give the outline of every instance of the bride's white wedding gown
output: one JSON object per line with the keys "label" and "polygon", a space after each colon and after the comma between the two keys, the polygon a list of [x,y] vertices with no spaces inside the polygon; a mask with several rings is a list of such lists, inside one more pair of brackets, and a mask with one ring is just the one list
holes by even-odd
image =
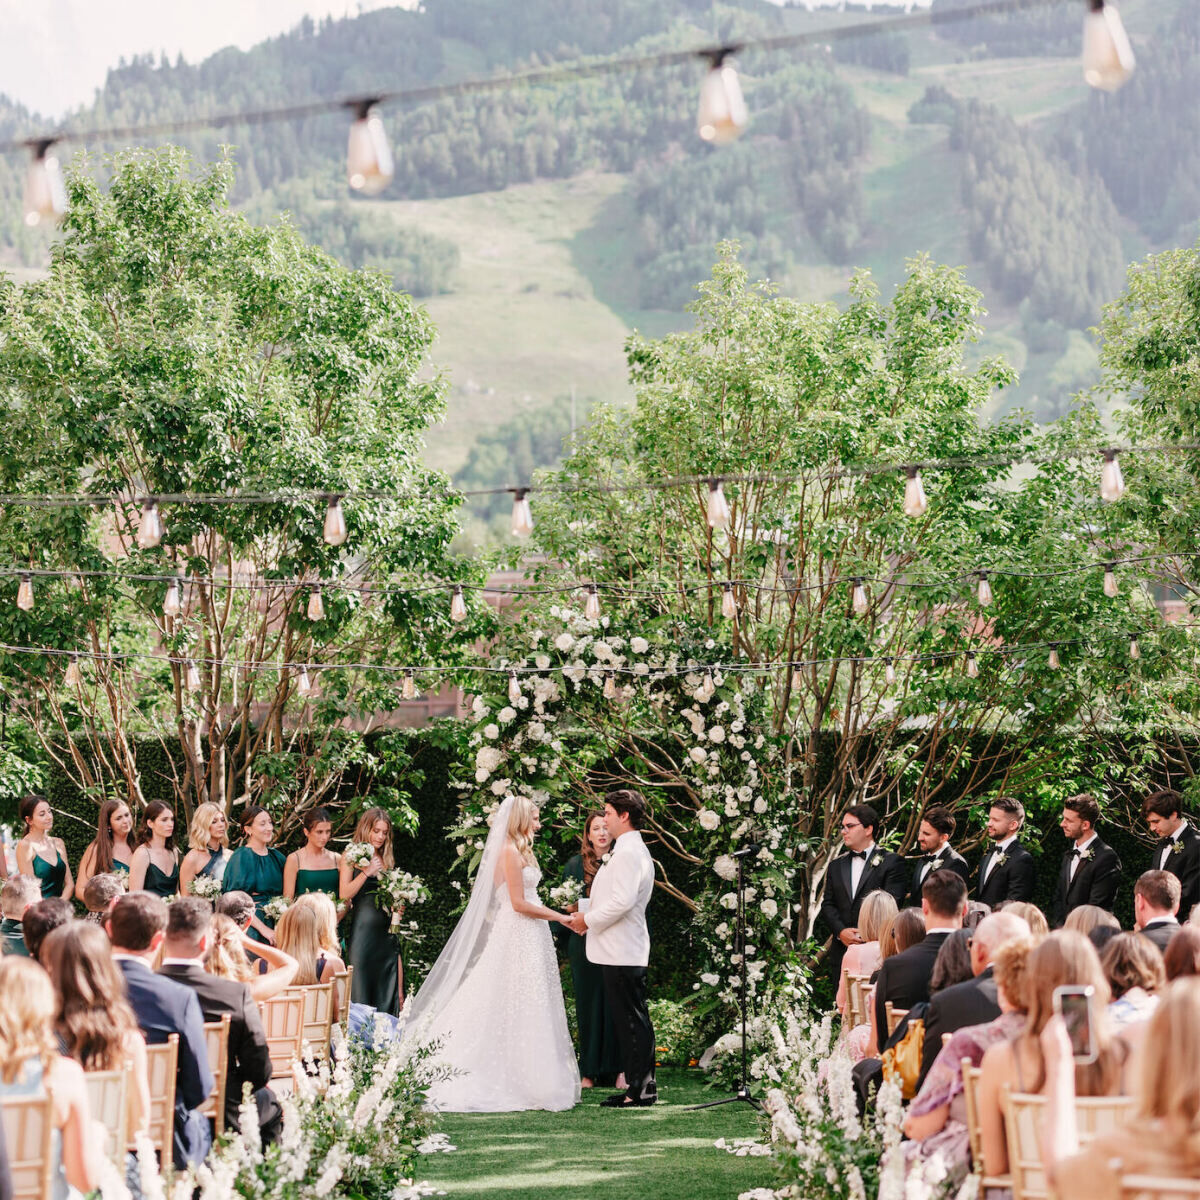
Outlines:
{"label": "bride's white wedding gown", "polygon": [[[558,1111],[572,1108],[580,1100],[580,1075],[568,1027],[557,962],[549,922],[514,912],[506,884],[501,883],[493,897],[491,924],[478,956],[449,1000],[421,1032],[422,1041],[441,1041],[438,1059],[458,1073],[431,1087],[429,1105],[442,1112],[496,1112],[538,1109]],[[542,873],[537,866],[525,866],[521,875],[526,899],[540,904],[536,889]]]}

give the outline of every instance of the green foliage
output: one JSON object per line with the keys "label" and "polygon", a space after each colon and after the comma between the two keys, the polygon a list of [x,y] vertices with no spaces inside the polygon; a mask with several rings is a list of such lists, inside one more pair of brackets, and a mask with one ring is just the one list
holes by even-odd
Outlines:
{"label": "green foliage", "polygon": [[959,101],[950,91],[940,84],[927,85],[923,95],[908,108],[907,118],[911,124],[941,124],[952,125],[956,119],[959,106]]}
{"label": "green foliage", "polygon": [[649,1009],[652,1024],[654,1029],[658,1062],[687,1067],[697,1052],[695,1020],[691,1009],[683,1003],[663,998],[650,1000]]}
{"label": "green foliage", "polygon": [[[938,26],[939,35],[969,50],[974,58],[986,55],[1001,57],[1049,56],[1070,57],[1078,54],[1081,18],[1074,6],[1061,6],[1047,10],[1025,10],[950,21]],[[975,7],[973,0],[933,0],[934,15]]]}
{"label": "green foliage", "polygon": [[910,51],[909,40],[904,34],[879,32],[850,38],[837,39],[833,43],[833,51],[836,61],[869,67],[903,76],[908,76],[910,61]]}

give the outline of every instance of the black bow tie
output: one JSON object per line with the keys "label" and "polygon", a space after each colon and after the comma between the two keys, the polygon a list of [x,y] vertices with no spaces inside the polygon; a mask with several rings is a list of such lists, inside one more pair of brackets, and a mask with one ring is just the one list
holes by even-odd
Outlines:
{"label": "black bow tie", "polygon": [[851,858],[865,860],[869,851],[864,850],[856,852],[851,850],[850,855]]}
{"label": "black bow tie", "polygon": [[942,857],[942,851],[933,853],[929,853],[925,855],[926,860],[930,861],[934,861]]}
{"label": "black bow tie", "polygon": [[1071,852],[1072,856],[1077,858],[1082,856],[1083,852],[1080,848],[1074,848]]}

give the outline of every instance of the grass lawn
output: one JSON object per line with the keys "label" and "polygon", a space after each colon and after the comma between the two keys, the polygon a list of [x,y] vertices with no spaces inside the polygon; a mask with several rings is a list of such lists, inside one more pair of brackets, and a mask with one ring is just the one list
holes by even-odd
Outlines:
{"label": "grass lawn", "polygon": [[585,1090],[583,1102],[569,1113],[446,1114],[439,1127],[457,1148],[453,1153],[426,1156],[418,1163],[418,1176],[455,1196],[494,1197],[536,1197],[540,1200],[599,1200],[638,1195],[660,1200],[735,1200],[740,1192],[772,1184],[773,1173],[770,1159],[733,1156],[713,1147],[714,1140],[762,1136],[761,1117],[744,1103],[691,1113],[686,1107],[716,1098],[719,1094],[705,1089],[700,1072],[665,1068],[659,1070],[659,1101],[653,1108],[621,1112],[599,1108],[609,1089]]}

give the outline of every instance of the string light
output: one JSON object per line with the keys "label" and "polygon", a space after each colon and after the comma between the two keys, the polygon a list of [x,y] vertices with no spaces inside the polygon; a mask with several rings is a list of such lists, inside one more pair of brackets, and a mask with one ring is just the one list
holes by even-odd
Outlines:
{"label": "string light", "polygon": [[587,584],[584,614],[586,620],[599,621],[601,614],[599,591],[596,583]]}
{"label": "string light", "polygon": [[979,669],[975,651],[966,651],[966,675],[971,678],[976,678],[979,674]]}
{"label": "string light", "polygon": [[31,152],[31,159],[26,172],[23,197],[24,219],[28,226],[35,227],[44,220],[57,221],[66,210],[67,200],[59,159],[51,151],[56,139],[43,138],[27,143]]}
{"label": "string light", "polygon": [[617,689],[614,671],[609,670],[604,673],[603,695],[606,700],[613,700],[617,699]]}
{"label": "string light", "polygon": [[143,550],[157,547],[161,542],[164,532],[157,499],[149,497],[145,501],[142,511],[137,536],[137,545]]}
{"label": "string light", "polygon": [[731,510],[724,493],[723,482],[715,477],[708,480],[707,521],[709,526],[716,529],[723,529],[727,527],[731,518]]}
{"label": "string light", "polygon": [[401,695],[403,700],[413,700],[417,698],[417,694],[414,673],[411,669],[406,669],[403,674]]}
{"label": "string light", "polygon": [[924,515],[928,508],[928,500],[923,485],[920,468],[916,466],[905,467],[906,477],[904,504],[904,514],[911,518],[918,518]]}
{"label": "string light", "polygon": [[372,196],[381,193],[392,180],[394,173],[394,159],[381,119],[373,111],[377,97],[350,102],[356,114],[349,131],[347,158],[347,175],[350,188]]}
{"label": "string light", "polygon": [[740,136],[748,124],[749,115],[737,74],[728,59],[739,51],[740,46],[724,46],[717,49],[702,51],[700,55],[709,61],[709,69],[701,85],[697,122],[697,131],[702,140],[718,145],[729,144]]}
{"label": "string light", "polygon": [[711,700],[716,690],[716,686],[714,674],[712,670],[708,669],[705,673],[700,685],[695,692],[693,698],[702,703],[706,703]]}
{"label": "string light", "polygon": [[1129,635],[1129,657],[1133,660],[1139,659],[1141,655],[1137,632],[1131,632]]}
{"label": "string light", "polygon": [[800,665],[793,663],[791,666],[791,686],[792,690],[798,690],[802,688],[804,680]]}
{"label": "string light", "polygon": [[456,584],[453,589],[450,610],[451,620],[458,623],[464,622],[467,618],[467,612],[464,594],[462,586]]}
{"label": "string light", "polygon": [[533,528],[533,519],[528,496],[530,489],[526,487],[511,488],[514,498],[511,521],[511,531],[514,536],[521,538],[529,537]]}
{"label": "string light", "polygon": [[69,688],[77,689],[82,685],[82,679],[77,656],[78,655],[72,654],[69,659],[64,679],[65,685]]}
{"label": "string light", "polygon": [[852,591],[852,609],[856,616],[866,616],[870,609],[870,602],[868,593],[861,578],[855,578],[851,581]]}
{"label": "string light", "polygon": [[323,602],[322,591],[319,585],[311,585],[306,611],[308,620],[315,622],[325,619],[325,608]]}
{"label": "string light", "polygon": [[196,662],[189,658],[186,663],[185,678],[185,683],[186,689],[190,692],[196,692],[201,686],[201,676]]}
{"label": "string light", "polygon": [[1114,447],[1103,452],[1104,460],[1102,469],[1100,490],[1102,499],[1107,502],[1114,502],[1120,499],[1126,489],[1118,457],[1118,452]]}
{"label": "string light", "polygon": [[297,681],[297,692],[299,696],[306,697],[312,693],[312,686],[309,674],[305,665],[300,665]]}
{"label": "string light", "polygon": [[895,685],[897,676],[894,664],[894,659],[888,656],[885,660],[885,684],[890,687]]}
{"label": "string light", "polygon": [[1113,563],[1104,563],[1103,589],[1105,596],[1111,599],[1116,599],[1119,595],[1119,587],[1115,572]]}
{"label": "string light", "polygon": [[726,582],[722,584],[722,604],[721,609],[723,618],[727,620],[732,620],[736,617],[737,609],[733,586],[731,582]]}
{"label": "string light", "polygon": [[30,574],[26,573],[21,576],[17,594],[16,602],[18,609],[28,612],[34,608],[34,593]]}
{"label": "string light", "polygon": [[1061,664],[1056,643],[1052,643],[1049,649],[1047,660],[1048,667],[1052,670],[1056,670],[1060,669]]}
{"label": "string light", "polygon": [[1113,91],[1123,85],[1132,75],[1135,65],[1135,56],[1120,16],[1113,4],[1104,0],[1089,0],[1089,11],[1085,17],[1083,33],[1082,62],[1084,78],[1088,85],[1097,89]]}
{"label": "string light", "polygon": [[978,604],[982,607],[987,607],[993,602],[993,592],[989,580],[989,571],[979,571],[978,576],[979,580],[977,590],[977,598]]}
{"label": "string light", "polygon": [[520,700],[522,693],[519,677],[515,671],[510,671],[508,685],[508,697],[510,704],[515,705]]}
{"label": "string light", "polygon": [[168,583],[164,597],[163,606],[163,614],[170,617],[178,616],[182,609],[181,589],[179,582],[176,578]]}
{"label": "string light", "polygon": [[334,496],[329,499],[323,526],[323,536],[326,543],[333,546],[340,546],[344,544],[348,535],[347,527],[340,497]]}

